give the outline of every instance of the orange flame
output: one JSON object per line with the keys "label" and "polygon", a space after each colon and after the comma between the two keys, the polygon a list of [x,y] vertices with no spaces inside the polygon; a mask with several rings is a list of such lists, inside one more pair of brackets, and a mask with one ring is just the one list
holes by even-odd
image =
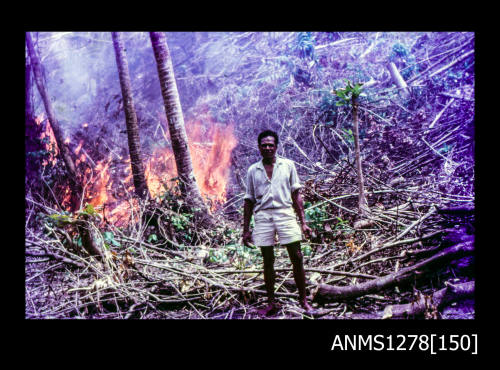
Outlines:
{"label": "orange flame", "polygon": [[46,114],[42,113],[37,117],[35,119],[35,123],[38,125],[40,125],[43,120],[44,122],[45,116],[45,115]]}
{"label": "orange flame", "polygon": [[80,140],[79,144],[78,145],[75,149],[74,151],[76,155],[78,155],[83,146],[83,140]]}
{"label": "orange flame", "polygon": [[109,168],[112,157],[110,155],[107,160],[99,161],[96,166],[94,170],[95,174],[95,179],[89,191],[89,203],[96,207],[104,205],[108,200],[108,194],[107,189],[112,184],[108,184],[110,177]]}
{"label": "orange flame", "polygon": [[[199,182],[200,190],[203,195],[208,197],[217,203],[221,203],[225,201],[226,195],[226,188],[230,165],[232,151],[237,144],[237,141],[233,134],[233,126],[222,127],[215,125],[210,128],[209,136],[212,142],[208,148],[209,152],[195,155],[193,159],[194,173]],[[208,156],[202,155],[207,153]]]}
{"label": "orange flame", "polygon": [[[207,112],[198,116],[199,120],[187,122],[186,128],[194,172],[201,194],[212,202],[212,211],[226,199],[226,190],[231,162],[231,152],[237,144],[232,125],[226,126],[212,121]],[[124,226],[128,224],[132,208],[136,208],[138,204],[135,198],[130,201],[122,199],[125,193],[118,194],[118,189],[123,189],[131,195],[134,191],[133,179],[129,157],[116,167],[124,166],[121,174],[114,174],[114,180],[124,179],[115,184],[112,179],[110,170],[112,156],[96,162],[95,166],[86,161],[86,153],[82,151],[84,143],[82,139],[74,150],[77,158],[75,162],[83,176],[85,187],[84,202],[92,205],[97,211],[102,213],[107,221],[117,226]],[[148,187],[151,197],[155,198],[165,191],[165,187],[171,187],[171,180],[177,176],[177,172],[174,155],[170,147],[158,147],[153,152],[151,158],[146,161],[145,174]],[[62,196],[62,205],[66,208],[69,204],[71,193],[68,186]],[[52,133],[47,128],[45,137],[49,137],[49,143],[56,144]],[[36,119],[37,124],[41,124],[43,120],[43,114]],[[55,155],[53,159],[55,164]]]}
{"label": "orange flame", "polygon": [[45,143],[45,150],[49,152],[48,158],[43,160],[41,164],[45,167],[50,163],[53,167],[57,161],[57,156],[59,152],[56,139],[48,120],[45,119],[45,115],[46,114],[42,113],[35,119],[35,123],[40,126],[45,120],[45,127],[44,131],[40,134],[40,140]]}
{"label": "orange flame", "polygon": [[[224,126],[213,122],[207,131],[199,120],[186,124],[188,143],[193,165],[193,170],[202,195],[212,201],[212,211],[219,204],[225,201],[228,178],[232,151],[237,144],[237,140],[234,136],[232,126]],[[164,190],[164,186],[169,186],[169,180],[178,176],[174,156],[172,150],[164,147],[156,149],[146,165],[145,174],[150,194],[153,198],[157,196]]]}

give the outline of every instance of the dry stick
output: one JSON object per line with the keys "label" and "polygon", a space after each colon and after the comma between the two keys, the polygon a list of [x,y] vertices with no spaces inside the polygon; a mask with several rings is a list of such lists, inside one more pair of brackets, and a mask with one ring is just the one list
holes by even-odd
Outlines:
{"label": "dry stick", "polygon": [[455,54],[463,48],[463,46],[467,45],[471,40],[469,40],[469,42],[454,49],[452,49],[453,51],[452,52],[448,51],[431,57],[431,58],[426,59],[429,60],[445,53],[448,54],[421,72],[417,75],[411,78],[407,81],[407,85],[415,81],[417,81],[424,76],[429,71],[433,68],[441,63],[446,59]]}
{"label": "dry stick", "polygon": [[448,133],[434,143],[432,145],[435,147],[445,143],[454,138],[455,137],[451,136],[454,132],[464,127],[460,124],[453,129],[447,132]]}
{"label": "dry stick", "polygon": [[[215,276],[216,274],[209,269],[206,269],[206,268],[202,266],[197,265],[195,266],[200,267],[209,272],[213,277],[217,277],[220,278],[220,276]],[[225,289],[228,294],[229,294],[230,298],[236,301],[236,302],[240,302],[238,300],[229,290]],[[232,285],[236,285],[238,284],[234,282],[229,280],[224,277],[222,277],[222,280],[227,280],[228,283]]]}
{"label": "dry stick", "polygon": [[[449,159],[439,152],[427,142],[423,136],[421,138],[424,143],[433,151],[447,161],[449,160]],[[455,163],[454,161],[451,162]]]}
{"label": "dry stick", "polygon": [[375,116],[386,123],[390,126],[394,126],[394,123],[391,122],[384,118],[380,116],[374,112],[368,109],[361,105],[359,105],[359,108]]}
{"label": "dry stick", "polygon": [[[137,263],[144,265],[147,265],[172,272],[175,274],[186,276],[189,278],[193,278],[192,274],[185,273],[176,269],[170,267],[159,265],[148,263],[143,262],[136,260],[136,264]],[[199,279],[204,281],[214,286],[222,288],[227,291],[227,293],[231,295],[232,296],[228,289],[225,285],[221,284],[220,284],[209,279],[201,276],[196,276],[194,280]]]}
{"label": "dry stick", "polygon": [[290,270],[286,276],[285,276],[280,284],[278,284],[277,289],[276,287],[275,292],[279,290],[284,283],[289,277],[291,273],[291,272]]}
{"label": "dry stick", "polygon": [[53,192],[51,187],[48,184],[45,179],[43,175],[44,175],[43,172],[45,171],[45,167],[44,167],[40,176],[40,177],[45,185],[46,185],[53,197],[56,203],[60,210],[62,210],[62,208],[57,198]]}
{"label": "dry stick", "polygon": [[[101,292],[107,289],[109,289],[109,287],[104,287],[95,290],[80,298],[80,301],[83,301],[84,299],[91,298],[93,302],[84,303],[80,304],[79,307],[91,305],[96,304],[93,300],[92,295],[96,295]],[[72,307],[64,309],[64,307],[66,303],[63,304],[55,307],[51,311],[57,313],[58,310],[63,309],[60,313],[73,310],[75,308],[73,307]],[[70,289],[68,292],[76,291],[81,290],[89,290],[91,289],[85,287],[83,288],[78,288]],[[113,298],[103,298],[105,299],[101,299],[101,301],[109,301]],[[48,311],[43,311],[46,312]]]}
{"label": "dry stick", "polygon": [[424,135],[431,129],[434,127],[434,126],[439,120],[448,107],[455,101],[455,98],[453,98],[449,100],[441,111],[437,114],[435,118],[424,133]]}
{"label": "dry stick", "polygon": [[[207,272],[213,276],[211,277],[217,278],[221,278],[222,280],[226,280],[229,284],[233,284],[236,282],[232,281],[231,281],[223,276],[216,276],[216,271],[209,269],[205,268],[204,266],[196,265],[195,266],[199,268],[200,268],[206,272]],[[232,294],[229,292],[228,292],[232,298],[234,298]],[[202,273],[202,271],[199,271],[199,273]]]}
{"label": "dry stick", "polygon": [[[72,264],[78,267],[83,268],[85,267],[85,265],[81,263],[74,261],[63,256],[61,256],[55,253],[50,251],[48,248],[49,242],[45,240],[40,238],[33,234],[33,236],[42,242],[43,244],[41,244],[35,241],[31,240],[26,240],[26,241],[29,245],[33,245],[41,247],[45,252],[45,254],[50,256],[57,260],[58,260],[65,263]],[[69,252],[65,251],[66,253],[70,254]]]}
{"label": "dry stick", "polygon": [[452,62],[436,71],[429,75],[426,79],[432,78],[434,76],[441,73],[446,70],[450,68],[457,63],[461,62],[463,60],[469,56],[474,53],[474,49],[468,52],[463,54],[458,58]]}
{"label": "dry stick", "polygon": [[[389,260],[396,259],[402,259],[406,258],[406,256],[402,256],[398,255],[399,256],[392,256],[384,257],[377,259],[371,260],[356,266],[352,269],[351,268],[350,272],[358,270],[362,267],[363,267],[370,264],[381,262],[385,262]],[[378,277],[374,277],[372,278],[376,278]]]}
{"label": "dry stick", "polygon": [[312,161],[303,150],[299,147],[297,143],[293,138],[289,137],[289,139],[299,152],[301,154],[314,166],[312,167],[316,167],[326,172],[331,172],[320,165]]}
{"label": "dry stick", "polygon": [[[197,276],[196,278],[207,282],[213,286],[218,287],[223,289],[232,296],[228,289],[235,291],[243,291],[259,293],[264,294],[268,294],[265,291],[257,290],[241,287],[228,287],[224,285],[210,280],[201,276]],[[136,262],[144,265],[148,265],[154,267],[167,270],[173,272],[177,274],[184,275],[188,277],[192,277],[192,275],[180,271],[176,271],[175,269],[164,266],[151,264],[137,261]],[[286,293],[275,293],[276,296],[293,297],[295,298],[298,297],[298,294]]]}
{"label": "dry stick", "polygon": [[[29,260],[25,260],[25,263],[28,264],[33,264],[47,262],[51,260],[51,258],[44,258],[46,259]],[[32,256],[40,257],[40,255],[34,255]],[[41,257],[45,256],[46,255],[42,255]],[[26,252],[25,255],[27,255]]]}
{"label": "dry stick", "polygon": [[52,211],[54,213],[58,213],[58,211],[43,204],[37,202],[30,198],[26,198],[24,199],[34,204],[42,207],[47,211]]}
{"label": "dry stick", "polygon": [[[377,213],[376,216],[389,219],[391,225],[393,222],[405,227],[407,227],[408,226],[398,220],[391,217],[383,213]],[[375,221],[390,223],[387,221],[385,221],[378,218],[375,218],[371,217],[370,219],[377,220]]]}
{"label": "dry stick", "polygon": [[[183,303],[185,302],[199,300],[201,296],[202,296],[206,293],[198,293],[187,295],[182,299],[162,299],[156,295],[150,292],[146,292],[148,294],[154,298],[157,302],[164,303]],[[145,273],[143,273],[143,274],[151,276],[162,281],[171,282],[171,280],[166,278],[156,277],[156,276]],[[142,292],[141,290],[137,290],[138,292]],[[191,298],[186,298],[189,296]]]}
{"label": "dry stick", "polygon": [[345,38],[347,39],[343,39],[335,41],[331,43],[320,45],[315,47],[315,50],[319,50],[326,47],[329,47],[347,42],[353,40],[357,40],[357,38]]}
{"label": "dry stick", "polygon": [[401,233],[395,237],[387,239],[386,242],[393,240],[397,240],[401,238],[405,235],[416,226],[422,222],[433,214],[437,211],[435,206],[433,203],[430,210],[421,218],[412,223],[410,226]]}
{"label": "dry stick", "polygon": [[[420,165],[420,166],[424,165],[422,163],[418,163],[418,161],[423,159],[429,154],[427,150],[415,156],[412,160],[404,161],[399,165],[391,169],[394,172],[402,172],[405,167]],[[431,145],[435,147],[444,143],[454,138],[450,136],[456,131],[462,127],[462,125],[458,125],[450,131],[436,142]],[[408,172],[407,170],[404,174]]]}
{"label": "dry stick", "polygon": [[311,190],[315,195],[324,200],[324,201],[332,204],[339,208],[340,208],[348,212],[356,214],[358,213],[355,211],[353,211],[342,206],[324,197],[316,192],[311,188]]}
{"label": "dry stick", "polygon": [[[389,248],[405,244],[413,243],[419,241],[431,238],[444,232],[447,230],[440,230],[420,237],[403,240],[386,244],[383,245],[364,254],[354,259],[349,261],[351,263],[361,260],[373,254]],[[333,265],[332,269],[333,268],[339,267],[345,265],[348,261]]]}
{"label": "dry stick", "polygon": [[[347,194],[328,199],[323,197],[324,200],[308,207],[307,206],[306,210],[310,210],[319,206],[327,202],[340,199],[351,197],[356,197],[360,194],[356,193],[350,193],[352,194]],[[402,192],[409,191],[406,189],[392,189],[388,190],[379,190],[368,192],[365,193],[368,195],[384,193]]]}
{"label": "dry stick", "polygon": [[60,262],[56,264],[48,267],[48,268],[31,277],[25,280],[27,281],[24,282],[28,282],[32,280],[50,270],[63,264],[64,263]]}
{"label": "dry stick", "polygon": [[[353,274],[349,272],[330,270],[319,269],[313,268],[303,268],[307,272],[317,272],[327,274],[336,275],[340,275],[352,277],[358,277],[371,279],[376,278],[376,276],[363,274]],[[251,273],[255,273],[259,274],[264,272],[264,270],[218,270],[215,272],[226,274],[236,274]],[[288,268],[279,268],[277,269],[273,269],[277,272],[284,272],[291,271],[294,269]]]}
{"label": "dry stick", "polygon": [[338,133],[337,133],[336,129],[331,128],[331,131],[336,135],[337,135],[347,148],[349,153],[347,154],[345,154],[341,146],[339,144],[339,147],[343,154],[344,154],[347,158],[350,153],[351,155],[351,150],[350,145],[348,145],[342,136]]}
{"label": "dry stick", "polygon": [[[341,163],[338,160],[330,151],[324,143],[319,134],[317,138],[318,139],[321,144],[332,159],[340,166]],[[313,138],[316,138],[316,136],[314,134],[314,130],[313,132]]]}
{"label": "dry stick", "polygon": [[[201,318],[206,319],[206,317],[200,312],[196,309],[196,308],[191,302],[187,301],[187,302],[198,314]],[[185,299],[184,295],[179,291],[175,285],[176,284],[170,283],[170,287],[171,285],[183,299]]]}
{"label": "dry stick", "polygon": [[[160,248],[148,243],[144,242],[139,239],[134,239],[124,235],[116,238],[119,241],[123,241],[127,240],[146,247],[150,249],[158,251],[167,254],[171,254],[175,256],[181,257],[184,260],[188,259],[182,254],[183,253],[173,250]],[[177,243],[176,243],[165,237],[166,241],[170,243],[171,243],[179,248],[181,248],[181,246]]]}

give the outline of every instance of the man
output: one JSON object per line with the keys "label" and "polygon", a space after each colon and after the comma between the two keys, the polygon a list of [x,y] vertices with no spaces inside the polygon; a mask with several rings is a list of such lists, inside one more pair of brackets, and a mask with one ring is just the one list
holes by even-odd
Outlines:
{"label": "man", "polygon": [[[278,235],[280,243],[286,247],[293,266],[293,274],[299,294],[299,302],[309,315],[314,311],[309,304],[306,297],[305,275],[300,244],[303,233],[306,238],[310,238],[311,230],[305,222],[303,203],[299,190],[302,186],[299,181],[294,162],[276,155],[278,141],[278,136],[274,131],[266,130],[258,135],[258,145],[262,159],[249,167],[247,174],[246,193],[244,197],[244,219],[243,242],[246,246],[250,246],[253,238],[254,244],[260,248],[263,256],[264,266],[264,277],[268,300],[268,305],[258,313],[264,316],[268,316],[277,312],[279,308],[274,297],[275,272],[274,267],[274,248],[276,232]],[[252,234],[249,228],[253,211],[255,211],[255,226]],[[296,216],[298,216],[301,226],[297,223]]]}

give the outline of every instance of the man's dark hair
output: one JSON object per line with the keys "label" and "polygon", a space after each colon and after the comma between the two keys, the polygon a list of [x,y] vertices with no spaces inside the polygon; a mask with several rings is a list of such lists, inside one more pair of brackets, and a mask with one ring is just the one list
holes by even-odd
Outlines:
{"label": "man's dark hair", "polygon": [[276,132],[269,130],[265,130],[258,135],[258,143],[260,146],[262,138],[266,137],[271,136],[275,138],[275,144],[278,145],[279,140]]}

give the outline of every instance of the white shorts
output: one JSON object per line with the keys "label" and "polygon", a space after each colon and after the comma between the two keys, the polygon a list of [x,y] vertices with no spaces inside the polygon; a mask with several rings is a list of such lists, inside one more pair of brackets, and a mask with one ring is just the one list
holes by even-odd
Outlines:
{"label": "white shorts", "polygon": [[254,244],[259,247],[268,246],[273,246],[276,242],[276,234],[278,235],[280,244],[284,245],[303,240],[302,239],[302,232],[296,218],[296,215],[293,208],[280,208],[276,209],[271,209],[259,210],[254,216],[255,225],[252,236]]}

